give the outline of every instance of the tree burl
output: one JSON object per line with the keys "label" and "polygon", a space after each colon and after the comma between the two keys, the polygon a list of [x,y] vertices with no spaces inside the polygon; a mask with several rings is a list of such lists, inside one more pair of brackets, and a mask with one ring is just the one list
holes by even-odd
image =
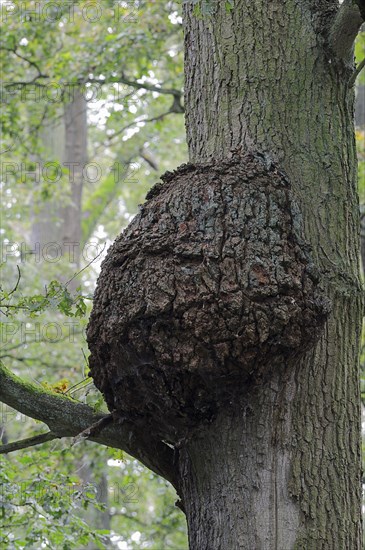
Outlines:
{"label": "tree burl", "polygon": [[235,393],[261,383],[275,368],[287,368],[316,342],[329,312],[329,304],[319,289],[319,274],[310,257],[310,251],[302,236],[300,213],[291,195],[290,182],[277,166],[256,152],[243,155],[233,153],[230,158],[199,165],[187,164],[161,178],[163,182],[152,189],[139,213],[111,247],[102,265],[87,334],[90,351],[90,368],[95,384],[103,393],[109,408],[119,417],[143,424],[158,437],[175,444],[186,437],[189,431],[213,419],[218,407],[234,402]]}

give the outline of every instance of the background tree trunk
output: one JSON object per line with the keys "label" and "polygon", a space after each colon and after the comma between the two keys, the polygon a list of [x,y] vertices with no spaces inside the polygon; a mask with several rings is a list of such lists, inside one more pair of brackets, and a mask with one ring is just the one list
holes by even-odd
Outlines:
{"label": "background tree trunk", "polygon": [[66,173],[67,184],[62,205],[59,198],[53,198],[37,205],[33,216],[32,235],[32,245],[38,242],[47,257],[47,244],[54,242],[60,247],[67,263],[79,267],[80,263],[81,243],[82,197],[85,171],[84,169],[87,162],[87,103],[83,94],[75,89],[73,100],[64,105],[64,113],[62,123],[51,125],[46,131],[43,138],[45,143],[45,153],[49,157],[42,159],[44,164],[50,162],[56,162]]}
{"label": "background tree trunk", "polygon": [[322,272],[323,285],[334,309],[319,344],[289,371],[285,366],[260,387],[244,388],[240,400],[224,411],[209,429],[189,442],[179,453],[182,498],[187,514],[191,548],[197,550],[219,548],[282,549],[361,548],[361,495],[360,414],[358,352],[362,309],[362,296],[359,278],[359,224],[356,188],[356,158],[353,122],[353,91],[346,86],[353,67],[335,59],[324,46],[323,24],[331,15],[323,9],[338,7],[338,2],[314,3],[305,0],[276,2],[242,0],[235,2],[232,11],[226,11],[225,2],[215,2],[212,17],[195,18],[189,2],[185,8],[187,134],[191,161],[198,162],[229,155],[231,149],[256,150],[266,153],[287,172],[302,215],[305,237],[311,243],[313,259]]}
{"label": "background tree trunk", "polygon": [[[65,270],[57,275],[59,280],[68,280],[75,270],[79,268],[82,257],[82,246],[84,242],[81,235],[82,213],[82,197],[84,182],[85,167],[88,161],[87,148],[88,137],[87,114],[87,103],[83,94],[75,89],[72,101],[63,105],[64,110],[62,119],[47,127],[43,133],[43,139],[45,154],[42,163],[55,162],[66,171],[67,184],[64,195],[64,202],[60,203],[59,198],[53,198],[35,205],[32,228],[32,247],[39,243],[45,262],[49,256],[47,245],[54,242],[57,246],[57,250],[62,249],[63,262]],[[97,529],[110,529],[110,517],[108,507],[108,482],[106,474],[101,473],[101,482],[97,483],[98,465],[91,469],[92,453],[89,452],[82,467],[75,466],[86,488],[90,484],[94,489],[102,487],[103,491],[96,492],[96,501],[106,506],[105,510],[101,511],[92,507],[84,511],[84,519]],[[80,281],[76,279],[69,284],[69,289],[74,290],[80,285]],[[109,546],[105,539],[105,547]]]}

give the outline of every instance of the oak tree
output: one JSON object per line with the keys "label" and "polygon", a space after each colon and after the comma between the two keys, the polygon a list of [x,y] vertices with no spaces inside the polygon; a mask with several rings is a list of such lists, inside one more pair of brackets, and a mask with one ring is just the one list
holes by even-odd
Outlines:
{"label": "oak tree", "polygon": [[363,299],[359,270],[359,226],[353,117],[354,83],[353,43],[365,17],[365,3],[360,0],[321,0],[250,1],[220,2],[185,2],[185,105],[190,164],[169,175],[151,192],[139,215],[113,245],[102,268],[88,330],[91,372],[111,411],[110,415],[97,414],[85,406],[24,384],[3,367],[0,372],[2,401],[49,425],[48,438],[82,435],[100,443],[124,449],[174,485],[181,498],[179,505],[186,513],[191,549],[262,548],[361,548],[361,477],[358,351]]}

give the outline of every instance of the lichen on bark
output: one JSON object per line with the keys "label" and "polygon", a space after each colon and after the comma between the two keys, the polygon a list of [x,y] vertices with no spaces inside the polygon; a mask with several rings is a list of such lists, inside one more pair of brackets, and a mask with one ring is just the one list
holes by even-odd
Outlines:
{"label": "lichen on bark", "polygon": [[104,261],[98,283],[88,330],[91,374],[97,387],[103,392],[109,407],[122,417],[143,423],[155,434],[171,442],[184,438],[191,429],[212,418],[221,404],[233,401],[235,391],[243,392],[245,387],[260,383],[272,370],[296,361],[318,338],[329,311],[328,302],[318,290],[319,274],[311,260],[309,248],[302,238],[300,214],[291,194],[290,182],[277,166],[258,153],[241,154],[233,153],[230,157],[199,165],[187,164],[172,173],[166,173],[148,195],[148,200],[131,224],[116,240]]}

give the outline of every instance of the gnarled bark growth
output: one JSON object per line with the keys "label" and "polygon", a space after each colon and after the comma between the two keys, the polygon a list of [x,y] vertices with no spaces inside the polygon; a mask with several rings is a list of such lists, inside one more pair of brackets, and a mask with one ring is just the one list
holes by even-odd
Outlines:
{"label": "gnarled bark growth", "polygon": [[231,402],[235,391],[244,392],[243,385],[259,384],[274,368],[292,363],[316,341],[328,313],[328,303],[317,290],[318,273],[310,258],[308,247],[302,239],[300,214],[291,196],[289,180],[268,159],[258,154],[249,154],[244,157],[234,154],[231,158],[200,165],[188,164],[162,177],[163,183],[154,187],[139,214],[111,248],[100,275],[88,331],[91,372],[96,385],[104,394],[109,407],[127,419],[147,423],[153,433],[174,443],[185,437],[192,428],[214,416],[220,404]]}

